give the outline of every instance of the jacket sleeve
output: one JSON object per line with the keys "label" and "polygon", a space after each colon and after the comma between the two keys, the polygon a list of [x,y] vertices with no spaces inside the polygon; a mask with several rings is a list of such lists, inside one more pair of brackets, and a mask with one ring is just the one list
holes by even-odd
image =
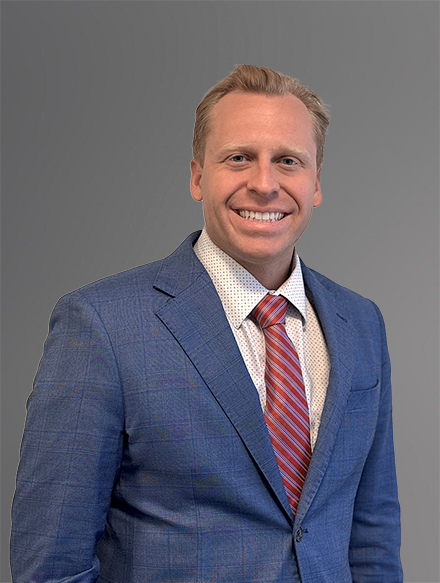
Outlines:
{"label": "jacket sleeve", "polygon": [[353,583],[402,583],[403,577],[400,559],[400,509],[398,499],[394,454],[392,421],[391,382],[391,372],[383,318],[375,305],[380,324],[382,353],[381,392],[378,420],[374,440],[365,464],[355,500],[353,523],[350,544],[349,557]]}
{"label": "jacket sleeve", "polygon": [[27,406],[27,418],[22,442],[16,490],[12,509],[11,566],[14,583],[93,583],[99,576],[99,561],[95,553],[95,546],[103,532],[114,483],[117,478],[122,454],[124,422],[123,400],[115,357],[108,335],[95,309],[80,292],[74,292],[59,301],[53,312],[44,351]]}

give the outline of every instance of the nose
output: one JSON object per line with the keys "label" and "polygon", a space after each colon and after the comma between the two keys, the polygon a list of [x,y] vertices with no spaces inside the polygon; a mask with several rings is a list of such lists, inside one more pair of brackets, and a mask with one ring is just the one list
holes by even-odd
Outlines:
{"label": "nose", "polygon": [[256,193],[261,196],[269,197],[275,195],[279,192],[280,186],[277,178],[277,174],[276,170],[270,162],[260,161],[254,165],[250,171],[248,182],[247,184],[248,190]]}

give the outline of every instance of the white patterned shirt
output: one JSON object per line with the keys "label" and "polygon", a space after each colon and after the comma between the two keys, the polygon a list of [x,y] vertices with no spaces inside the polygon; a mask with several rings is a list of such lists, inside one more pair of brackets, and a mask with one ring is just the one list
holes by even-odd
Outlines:
{"label": "white patterned shirt", "polygon": [[194,246],[194,251],[211,278],[222,303],[227,318],[251,378],[258,392],[263,412],[266,403],[265,366],[265,343],[263,331],[251,316],[251,312],[267,293],[284,296],[288,301],[288,305],[285,324],[287,334],[297,350],[301,366],[309,410],[311,448],[315,445],[326,395],[330,368],[330,362],[327,348],[318,318],[305,293],[300,261],[295,251],[292,272],[288,279],[275,291],[268,290],[243,267],[214,244],[204,229]]}

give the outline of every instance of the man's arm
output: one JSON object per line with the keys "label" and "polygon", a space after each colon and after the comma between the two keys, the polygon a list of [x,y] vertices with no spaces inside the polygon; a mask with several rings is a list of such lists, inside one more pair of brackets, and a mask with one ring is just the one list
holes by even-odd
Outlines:
{"label": "man's arm", "polygon": [[383,319],[376,305],[381,328],[382,356],[381,396],[377,426],[374,440],[364,467],[355,502],[349,554],[353,583],[401,583],[403,579],[400,557],[400,510],[398,501],[392,426],[391,371]]}
{"label": "man's arm", "polygon": [[14,583],[57,583],[93,583],[99,575],[99,562],[95,554],[96,543],[102,534],[110,502],[113,485],[119,471],[123,442],[124,412],[118,372],[114,354],[108,335],[95,309],[79,291],[59,300],[53,312],[44,352],[28,403],[28,410],[12,513],[11,566]]}

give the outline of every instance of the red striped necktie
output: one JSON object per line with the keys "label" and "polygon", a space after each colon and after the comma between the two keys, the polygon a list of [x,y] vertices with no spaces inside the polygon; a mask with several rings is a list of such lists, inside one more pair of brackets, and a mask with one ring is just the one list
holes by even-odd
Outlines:
{"label": "red striped necktie", "polygon": [[265,370],[266,394],[266,405],[265,418],[280,471],[290,505],[295,516],[300,496],[307,472],[311,456],[309,417],[308,407],[300,364],[296,349],[287,335],[285,327],[285,319],[288,301],[280,296],[266,295],[259,303],[252,313],[262,328],[266,344],[266,366]]}

